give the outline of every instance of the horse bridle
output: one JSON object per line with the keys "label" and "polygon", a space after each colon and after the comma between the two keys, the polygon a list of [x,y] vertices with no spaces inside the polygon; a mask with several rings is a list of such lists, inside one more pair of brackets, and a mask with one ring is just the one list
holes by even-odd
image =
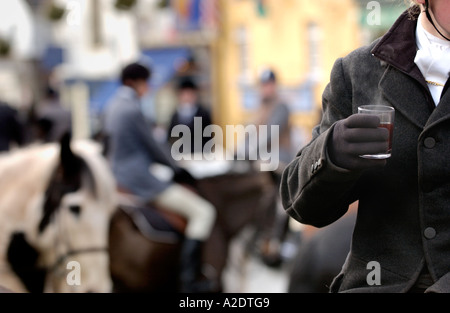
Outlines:
{"label": "horse bridle", "polygon": [[66,259],[70,257],[75,255],[92,253],[105,252],[105,253],[109,251],[110,250],[106,247],[89,247],[91,248],[86,248],[80,249],[70,250],[66,253],[62,255],[59,256],[56,261],[52,266],[48,267],[48,269],[50,273],[54,273],[63,263]]}
{"label": "horse bridle", "polygon": [[[58,256],[56,260],[52,265],[47,267],[47,270],[51,273],[55,273],[60,267],[66,259],[72,256],[83,254],[98,253],[103,252],[101,253],[106,253],[109,251],[108,247],[91,247],[75,249],[70,249],[71,244],[69,239],[65,240],[64,246],[69,247],[68,251]],[[58,226],[58,230],[64,228],[62,224],[59,220],[55,222]],[[67,236],[57,236],[55,240],[55,247],[59,244],[57,243],[58,239],[64,238]],[[57,234],[62,234],[59,230]],[[58,213],[55,217],[58,216]],[[55,248],[55,252],[57,249]]]}

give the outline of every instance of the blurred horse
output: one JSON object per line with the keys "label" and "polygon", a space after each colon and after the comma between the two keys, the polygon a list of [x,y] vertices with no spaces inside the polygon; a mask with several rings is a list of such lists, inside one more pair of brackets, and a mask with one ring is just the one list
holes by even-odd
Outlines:
{"label": "blurred horse", "polygon": [[349,212],[339,220],[328,226],[323,228],[314,230],[315,231],[302,241],[296,256],[292,261],[292,266],[290,270],[288,289],[288,293],[328,293],[331,284],[333,280],[339,273],[350,250],[352,234],[356,218],[356,203],[351,207]]}
{"label": "blurred horse", "polygon": [[[183,231],[186,223],[182,218],[173,214],[169,215],[159,208],[134,206],[122,202],[120,208],[111,221],[110,234],[110,259],[112,278],[114,282],[114,291],[119,292],[158,292],[163,291],[174,292],[178,291],[178,271],[180,250],[183,238]],[[224,170],[220,174],[200,177],[197,182],[197,192],[217,208],[217,218],[211,234],[205,245],[203,255],[204,266],[203,270],[205,278],[217,282],[213,292],[219,292],[223,291],[222,274],[227,264],[230,241],[238,235],[245,227],[252,226],[256,229],[263,229],[270,224],[271,212],[275,204],[277,191],[269,173],[260,171],[247,167],[243,170],[236,170],[233,163],[233,168]],[[202,170],[208,172],[208,163],[199,162]]]}
{"label": "blurred horse", "polygon": [[69,136],[65,136],[60,144],[35,145],[0,156],[0,281],[3,287],[15,292],[111,292],[112,286],[108,263],[108,229],[111,216],[116,207],[115,196],[115,182],[106,161],[102,156],[99,146],[89,141],[76,141],[71,144]]}
{"label": "blurred horse", "polygon": [[175,228],[172,218],[168,217],[164,211],[148,205],[144,206],[128,203],[124,200],[119,200],[119,208],[114,214],[110,222],[109,245],[110,268],[114,292],[178,292],[178,266],[185,222],[181,217],[173,216],[181,225],[180,229]]}

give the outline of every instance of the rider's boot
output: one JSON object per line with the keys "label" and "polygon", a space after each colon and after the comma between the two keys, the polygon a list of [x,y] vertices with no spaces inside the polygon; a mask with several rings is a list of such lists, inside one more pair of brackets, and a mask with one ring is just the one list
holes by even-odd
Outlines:
{"label": "rider's boot", "polygon": [[186,238],[184,241],[181,252],[181,267],[180,271],[181,293],[202,293],[217,292],[217,284],[212,280],[207,279],[202,273],[202,252],[204,243],[202,241]]}

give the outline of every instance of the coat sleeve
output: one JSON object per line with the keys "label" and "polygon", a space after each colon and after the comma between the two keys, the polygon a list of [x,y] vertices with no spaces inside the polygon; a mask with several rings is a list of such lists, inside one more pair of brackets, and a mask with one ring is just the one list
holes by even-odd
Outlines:
{"label": "coat sleeve", "polygon": [[346,79],[344,68],[345,59],[338,59],[333,68],[330,81],[323,94],[323,113],[321,123],[313,129],[312,141],[300,151],[295,158],[284,170],[280,189],[283,205],[289,215],[300,222],[318,227],[324,227],[334,222],[347,212],[349,205],[356,200],[353,190],[353,186],[360,176],[361,172],[354,172],[338,167],[331,162],[327,152],[327,143],[333,131],[336,122],[347,117],[352,114],[352,89],[349,79]]}
{"label": "coat sleeve", "polygon": [[161,164],[169,167],[176,172],[180,169],[177,165],[174,159],[170,155],[169,147],[162,143],[158,143],[152,134],[152,131],[148,124],[145,120],[144,116],[138,111],[137,111],[132,113],[136,115],[135,118],[129,119],[132,124],[129,126],[134,128],[136,132],[136,137],[141,140],[147,151],[151,156],[154,161]]}

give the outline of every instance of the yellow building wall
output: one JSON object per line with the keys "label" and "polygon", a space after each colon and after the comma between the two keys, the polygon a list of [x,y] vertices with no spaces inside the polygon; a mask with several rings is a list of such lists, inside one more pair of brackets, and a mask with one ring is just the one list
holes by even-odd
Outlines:
{"label": "yellow building wall", "polygon": [[258,74],[263,67],[270,66],[277,71],[281,85],[288,87],[298,86],[306,80],[310,70],[310,56],[308,41],[308,27],[309,23],[315,23],[320,30],[319,51],[319,62],[322,74],[315,89],[315,102],[314,109],[309,112],[293,113],[292,120],[295,125],[305,128],[309,132],[318,121],[322,93],[329,80],[330,71],[336,59],[345,55],[362,44],[358,21],[358,8],[355,0],[265,0],[267,11],[266,16],[259,16],[255,0],[221,0],[220,4],[221,16],[221,24],[217,39],[212,46],[212,51],[214,63],[214,93],[215,97],[213,111],[215,123],[223,126],[229,124],[245,124],[252,112],[244,109],[241,99],[239,80],[242,76],[241,66],[240,46],[237,36],[237,29],[246,28],[248,42],[247,47],[249,72],[251,84],[256,85]]}

